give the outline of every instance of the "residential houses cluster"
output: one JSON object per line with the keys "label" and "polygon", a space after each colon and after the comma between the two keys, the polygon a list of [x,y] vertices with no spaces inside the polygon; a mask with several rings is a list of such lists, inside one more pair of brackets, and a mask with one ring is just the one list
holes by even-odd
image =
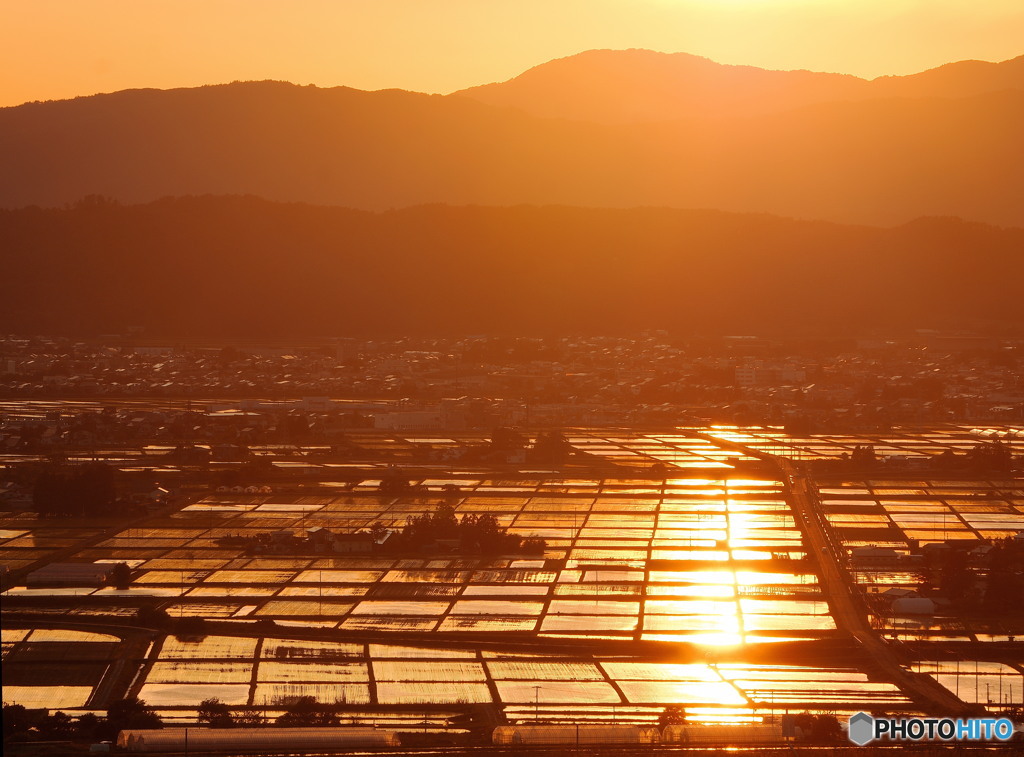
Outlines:
{"label": "residential houses cluster", "polygon": [[360,426],[387,429],[488,429],[500,425],[557,426],[647,426],[695,423],[787,424],[855,431],[893,424],[1024,422],[1024,345],[1019,341],[919,333],[899,339],[819,342],[745,337],[674,338],[657,331],[636,337],[514,338],[509,337],[415,338],[358,341],[342,339],[296,344],[187,344],[134,337],[110,337],[84,341],[62,338],[0,337],[0,396],[4,444],[17,434],[19,414],[30,419],[48,399],[95,401],[109,410],[103,417],[50,429],[45,433],[94,433],[98,442],[113,435],[142,438],[174,424],[191,424],[199,437],[229,441],[237,436],[277,439],[312,428],[328,439],[331,427]]}

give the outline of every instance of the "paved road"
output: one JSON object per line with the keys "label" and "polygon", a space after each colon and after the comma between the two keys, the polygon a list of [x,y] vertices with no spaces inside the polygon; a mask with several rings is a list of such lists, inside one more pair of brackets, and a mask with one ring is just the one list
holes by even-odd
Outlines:
{"label": "paved road", "polygon": [[802,468],[787,458],[777,458],[790,492],[789,500],[799,526],[805,535],[809,552],[818,563],[821,589],[829,602],[837,626],[851,634],[873,661],[881,675],[895,684],[922,709],[933,714],[968,715],[982,711],[981,706],[965,703],[928,675],[914,673],[904,668],[894,649],[871,628],[866,607],[845,567],[845,553],[833,538],[831,528],[822,511],[815,487]]}

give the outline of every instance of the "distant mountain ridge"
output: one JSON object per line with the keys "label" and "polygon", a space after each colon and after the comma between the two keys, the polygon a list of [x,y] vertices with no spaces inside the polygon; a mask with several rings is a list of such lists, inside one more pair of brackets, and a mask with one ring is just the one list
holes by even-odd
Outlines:
{"label": "distant mountain ridge", "polygon": [[886,98],[967,97],[1008,90],[1024,91],[1024,56],[998,63],[961,61],[909,76],[887,76],[868,80],[849,75],[816,72],[768,70],[750,66],[727,65],[685,53],[663,53],[647,50],[593,50],[541,64],[507,81],[473,87],[453,93],[493,105],[518,108],[532,115],[607,123],[630,123],[677,120],[698,117],[738,117],[777,113],[816,104]]}
{"label": "distant mountain ridge", "polygon": [[[688,55],[678,60],[685,69],[707,71],[706,82],[737,79],[730,87],[695,85],[689,101],[704,103],[696,114],[686,105],[687,118],[616,124],[598,112],[589,120],[578,118],[580,104],[563,97],[574,118],[544,116],[545,100],[511,106],[509,92],[524,103],[535,87],[494,85],[444,97],[394,90],[367,92],[343,87],[324,89],[273,82],[252,82],[174,90],[140,90],[0,109],[0,207],[59,206],[89,195],[104,195],[130,204],[181,195],[250,194],[273,200],[380,210],[431,203],[504,206],[527,204],[625,208],[642,206],[719,209],[860,224],[893,225],[924,215],[954,216],[997,225],[1024,226],[1024,87],[1019,86],[1024,57],[998,64],[956,64],[913,76],[867,82],[854,77],[727,67]],[[627,54],[595,57],[622,82],[640,77],[652,83],[629,107],[642,110],[664,100],[665,87],[656,76],[666,57]],[[588,107],[623,108],[608,75],[597,77],[581,102]],[[596,58],[590,54],[536,68],[522,76],[528,84],[563,69],[573,71]],[[835,92],[861,92],[866,87],[885,96],[834,100]],[[756,112],[767,99],[789,109]],[[641,68],[624,65],[636,56]],[[560,86],[574,79],[560,75]]]}
{"label": "distant mountain ridge", "polygon": [[537,207],[500,208],[427,206],[375,213],[334,207],[276,203],[249,197],[188,197],[129,207],[93,200],[65,209],[0,210],[0,238],[4,244],[5,295],[0,300],[0,324],[18,333],[112,333],[137,324],[155,335],[202,336],[393,334],[626,334],[653,327],[682,334],[855,335],[874,328],[892,334],[917,328],[968,328],[1019,335],[1024,327],[1019,288],[1024,276],[1024,229],[1005,229],[932,217],[887,230],[711,211]]}

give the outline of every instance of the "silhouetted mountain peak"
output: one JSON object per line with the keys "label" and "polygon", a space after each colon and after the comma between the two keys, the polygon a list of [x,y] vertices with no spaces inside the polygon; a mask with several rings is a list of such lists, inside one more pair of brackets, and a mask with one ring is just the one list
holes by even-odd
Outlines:
{"label": "silhouetted mountain peak", "polygon": [[950,63],[915,74],[904,76],[891,76],[879,77],[871,81],[871,90],[878,96],[951,97],[963,97],[1008,90],[1024,90],[1024,55],[1009,60],[1000,62],[969,60]]}
{"label": "silhouetted mountain peak", "polygon": [[871,81],[850,75],[799,70],[770,70],[747,65],[727,65],[686,53],[664,53],[635,49],[631,50],[592,50],[539,65],[508,81],[469,88],[455,94],[499,106],[514,107],[537,116],[611,123],[670,121],[692,118],[745,117],[785,111],[822,103],[896,97],[962,97],[1010,89],[1024,89],[1024,57],[1000,63],[969,61],[954,63],[914,75],[881,77]]}
{"label": "silhouetted mountain peak", "polygon": [[694,116],[724,116],[770,112],[806,104],[833,90],[843,91],[868,85],[866,81],[849,75],[799,71],[777,71],[742,65],[728,65],[687,53],[664,53],[638,49],[625,50],[592,50],[537,66],[506,82],[475,87],[456,93],[492,104],[516,107],[536,115],[603,122],[671,121]]}

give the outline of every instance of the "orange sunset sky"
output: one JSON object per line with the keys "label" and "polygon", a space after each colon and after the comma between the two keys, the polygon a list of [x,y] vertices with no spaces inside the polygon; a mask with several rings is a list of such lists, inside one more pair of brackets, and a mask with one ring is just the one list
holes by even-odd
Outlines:
{"label": "orange sunset sky", "polygon": [[255,79],[277,79],[322,86],[346,85],[362,89],[398,88],[443,93],[478,84],[508,79],[535,65],[593,48],[644,48],[701,55],[722,63],[849,73],[864,77],[912,73],[964,58],[997,61],[1024,55],[1024,1],[1016,0],[294,0],[10,0],[0,16],[0,106],[141,87],[166,88]]}

